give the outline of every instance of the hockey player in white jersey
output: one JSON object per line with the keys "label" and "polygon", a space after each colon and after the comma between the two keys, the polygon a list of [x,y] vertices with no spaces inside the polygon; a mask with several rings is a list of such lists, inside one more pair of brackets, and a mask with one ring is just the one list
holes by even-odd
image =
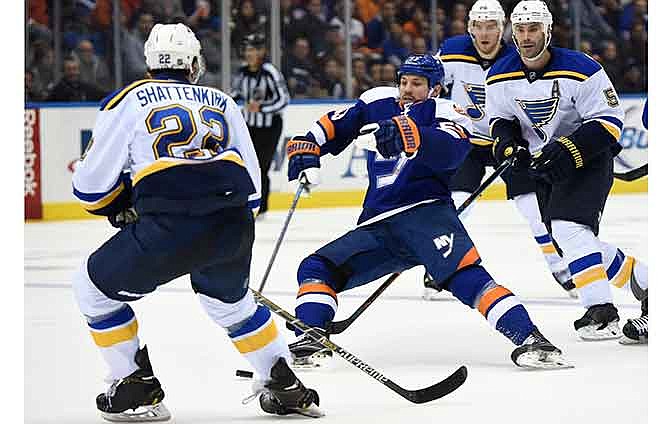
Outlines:
{"label": "hockey player in white jersey", "polygon": [[646,265],[598,238],[600,220],[613,179],[613,159],[621,150],[618,140],[623,126],[624,112],[617,95],[606,73],[598,63],[583,53],[566,49],[550,47],[552,16],[544,2],[525,0],[517,4],[512,13],[513,39],[518,51],[495,63],[488,73],[486,84],[486,111],[489,116],[490,134],[494,138],[493,153],[498,162],[513,156],[518,167],[528,167],[528,172],[538,180],[538,200],[543,219],[562,250],[586,313],[574,323],[575,329],[584,340],[597,340],[621,337],[617,308],[613,304],[610,284],[631,289],[636,298],[641,301],[646,316],[648,279]]}
{"label": "hockey player in white jersey", "polygon": [[[488,135],[488,118],[485,112],[485,81],[487,72],[494,63],[514,51],[514,47],[506,44],[502,39],[505,21],[505,13],[498,0],[477,0],[469,11],[468,34],[452,37],[444,41],[439,52],[445,71],[445,84],[452,84],[451,99],[464,107],[468,115],[473,120],[474,135],[471,139],[472,149],[450,182],[452,197],[457,208],[478,188],[485,174],[486,167],[495,167],[496,163],[491,150],[492,140]],[[501,178],[506,182],[507,199],[513,199],[518,210],[528,223],[532,234],[541,251],[554,279],[571,297],[578,297],[566,263],[562,259],[551,236],[541,218],[536,196],[536,181],[525,172],[518,172],[514,167],[504,172]],[[424,299],[429,300],[443,296],[430,275],[426,272],[423,279],[424,285]],[[474,207],[473,203],[459,215],[463,221]]]}
{"label": "hockey player in white jersey", "polygon": [[137,320],[129,302],[143,298],[159,286],[189,273],[192,286],[207,314],[226,331],[235,346],[255,369],[258,379],[254,382],[252,398],[260,395],[260,406],[265,412],[282,415],[295,413],[313,416],[320,416],[318,395],[299,381],[287,365],[291,354],[267,307],[257,304],[248,288],[252,246],[254,239],[254,209],[258,209],[261,190],[259,165],[243,118],[234,101],[219,89],[195,86],[204,69],[200,43],[190,29],[182,24],[167,25],[155,24],[145,44],[145,55],[151,79],[137,81],[113,93],[102,101],[91,140],[73,176],[73,192],[90,213],[106,216],[119,231],[87,258],[72,280],[75,297],[93,338],[109,368],[110,390],[97,396],[96,403],[104,418],[111,421],[156,421],[170,419],[170,413],[162,403],[165,395],[151,365],[146,346],[140,348]]}

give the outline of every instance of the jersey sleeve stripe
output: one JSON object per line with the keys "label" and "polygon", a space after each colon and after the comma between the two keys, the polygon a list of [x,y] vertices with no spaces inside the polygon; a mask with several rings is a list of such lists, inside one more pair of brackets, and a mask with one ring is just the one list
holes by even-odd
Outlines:
{"label": "jersey sleeve stripe", "polygon": [[506,81],[525,78],[525,75],[523,71],[516,71],[500,74],[494,75],[490,77],[486,80],[486,84],[489,85],[494,83]]}
{"label": "jersey sleeve stripe", "polygon": [[123,89],[114,96],[106,103],[101,106],[100,110],[110,110],[117,106],[129,92],[135,88],[147,83],[154,82],[167,82],[165,80],[144,79],[146,80],[139,80],[132,83]]}
{"label": "jersey sleeve stripe", "polygon": [[323,129],[326,136],[327,141],[334,139],[335,135],[335,126],[327,115],[323,115],[319,120],[318,122]]}
{"label": "jersey sleeve stripe", "polygon": [[614,137],[615,141],[618,141],[621,135],[621,126],[620,121],[616,120],[616,117],[611,119],[620,123],[618,124],[613,124],[611,120],[606,117],[599,117],[585,122],[589,122],[594,120],[601,124],[610,134]]}
{"label": "jersey sleeve stripe", "polygon": [[440,58],[443,62],[459,62],[478,63],[478,59],[473,56],[457,54],[447,54],[445,55],[441,55]]}
{"label": "jersey sleeve stripe", "polygon": [[87,211],[91,211],[101,209],[113,202],[124,190],[121,178],[119,179],[110,190],[102,193],[88,193],[82,192],[73,187],[73,194],[79,199],[83,206]]}

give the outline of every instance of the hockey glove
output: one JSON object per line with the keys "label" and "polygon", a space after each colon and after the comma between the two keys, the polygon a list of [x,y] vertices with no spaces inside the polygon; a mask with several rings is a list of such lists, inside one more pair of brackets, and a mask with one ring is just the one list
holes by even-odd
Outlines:
{"label": "hockey glove", "polygon": [[133,207],[125,209],[113,215],[109,215],[107,218],[111,225],[116,228],[123,228],[128,225],[137,221],[138,217],[137,213]]}
{"label": "hockey glove", "polygon": [[493,145],[493,154],[496,161],[499,164],[508,159],[508,158],[512,158],[512,167],[517,170],[527,169],[530,164],[530,155],[526,146],[516,140],[511,139],[501,142],[499,138],[495,138]]}
{"label": "hockey glove", "polygon": [[374,133],[377,151],[385,158],[396,157],[404,152],[409,156],[413,155],[419,148],[421,140],[418,127],[412,119],[404,115],[400,115],[392,118],[392,119],[379,122],[379,129]]}
{"label": "hockey glove", "polygon": [[552,184],[560,183],[571,177],[576,170],[584,166],[584,162],[581,153],[575,144],[568,137],[561,137],[544,146],[540,154],[534,157],[529,169],[529,173],[534,177],[543,179]]}
{"label": "hockey glove", "polygon": [[288,176],[289,182],[298,179],[304,176],[307,184],[314,186],[319,184],[320,180],[320,148],[318,144],[304,136],[295,136],[287,142],[287,155],[289,159],[288,172]]}

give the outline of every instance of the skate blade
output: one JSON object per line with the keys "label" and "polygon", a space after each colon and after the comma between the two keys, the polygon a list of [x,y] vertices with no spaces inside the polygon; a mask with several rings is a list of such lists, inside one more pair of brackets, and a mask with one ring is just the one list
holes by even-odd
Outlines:
{"label": "skate blade", "polygon": [[527,369],[542,369],[546,370],[559,369],[565,369],[574,368],[574,365],[571,364],[564,359],[561,353],[556,352],[536,351],[530,351],[520,355],[517,359],[516,364],[521,367]]}
{"label": "skate blade", "polygon": [[619,343],[623,345],[647,345],[648,341],[647,337],[640,337],[640,340],[638,340],[632,339],[624,335],[619,339]]}
{"label": "skate blade", "polygon": [[577,330],[578,334],[583,340],[588,341],[598,341],[605,340],[618,339],[622,337],[623,333],[619,327],[618,322],[612,322],[604,329],[598,330],[596,325],[591,325],[581,328]]}
{"label": "skate blade", "polygon": [[167,421],[171,418],[171,414],[163,403],[159,403],[151,406],[141,406],[134,410],[129,410],[119,413],[111,413],[101,412],[102,419],[112,422],[124,422],[128,423],[143,422],[152,422]]}
{"label": "skate blade", "polygon": [[421,298],[426,301],[435,301],[450,300],[455,299],[453,295],[449,292],[445,290],[439,291],[432,289],[428,288],[424,288]]}
{"label": "skate blade", "polygon": [[567,290],[567,293],[570,298],[574,299],[578,299],[578,293],[576,289],[569,289],[571,290]]}
{"label": "skate blade", "polygon": [[300,408],[290,409],[291,412],[297,414],[308,417],[313,418],[319,418],[325,416],[325,412],[322,411],[319,407],[313,404],[306,408]]}

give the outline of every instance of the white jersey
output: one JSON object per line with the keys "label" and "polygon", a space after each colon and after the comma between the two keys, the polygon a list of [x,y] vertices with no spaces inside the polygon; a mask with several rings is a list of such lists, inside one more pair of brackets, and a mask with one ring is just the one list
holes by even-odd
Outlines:
{"label": "white jersey", "polygon": [[515,50],[503,43],[502,47],[495,58],[491,60],[487,60],[480,57],[474,45],[471,35],[459,35],[445,40],[440,48],[439,55],[442,62],[445,74],[445,85],[452,84],[450,95],[452,101],[462,106],[473,122],[474,132],[471,143],[483,146],[491,145],[492,141],[488,136],[488,120],[485,109],[486,100],[485,93],[485,82],[488,71],[493,63]]}
{"label": "white jersey", "polygon": [[517,52],[495,63],[489,71],[486,83],[486,111],[489,116],[490,127],[497,119],[519,120],[523,138],[529,142],[530,153],[535,153],[552,140],[562,136],[568,136],[588,121],[597,121],[618,141],[623,127],[624,111],[611,82],[602,67],[594,60],[581,52],[560,48],[551,48],[551,62],[540,72],[528,71]]}
{"label": "white jersey", "polygon": [[251,209],[258,207],[261,192],[260,171],[255,151],[245,121],[233,99],[218,89],[193,85],[184,81],[165,79],[150,79],[137,81],[107,97],[102,101],[91,140],[73,176],[74,194],[91,213],[108,214],[105,208],[124,192],[123,174],[127,171],[132,182],[134,199],[138,190],[145,193],[147,199],[156,196],[172,201],[184,200],[184,208],[188,209],[188,200],[228,195],[245,201]]}

